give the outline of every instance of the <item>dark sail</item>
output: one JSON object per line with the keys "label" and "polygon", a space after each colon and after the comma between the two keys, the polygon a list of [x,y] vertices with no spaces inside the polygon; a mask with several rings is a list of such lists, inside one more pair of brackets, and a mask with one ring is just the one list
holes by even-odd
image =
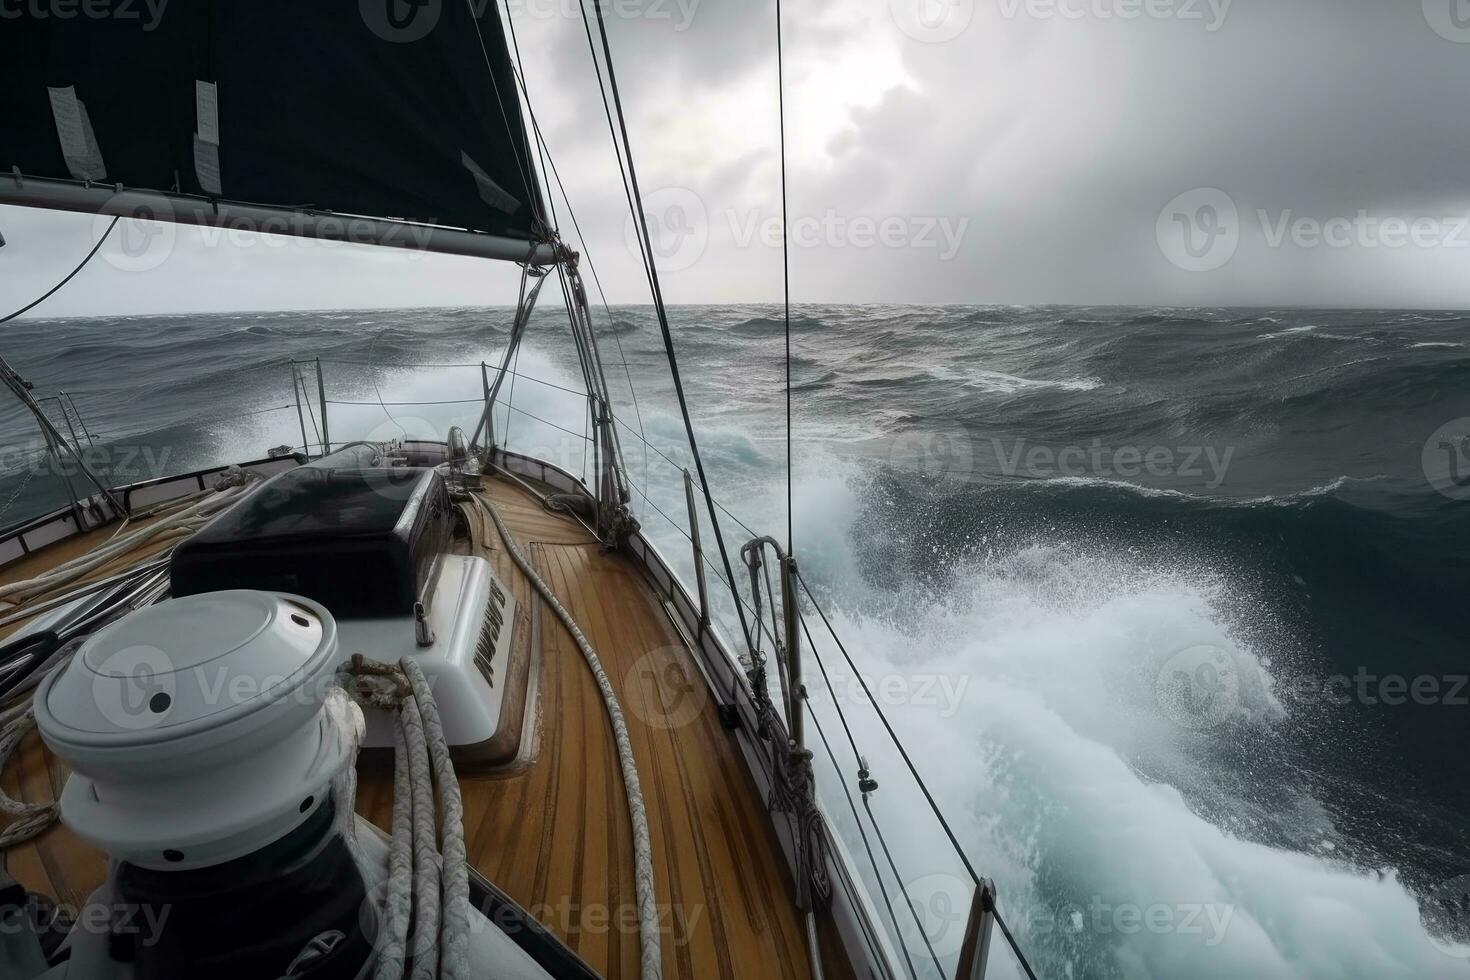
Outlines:
{"label": "dark sail", "polygon": [[539,238],[541,202],[498,8],[489,0],[99,0],[67,6],[64,20],[57,4],[18,4],[0,15],[0,175],[0,199],[34,204],[12,176],[146,190],[287,211],[360,215],[455,228],[521,241]]}

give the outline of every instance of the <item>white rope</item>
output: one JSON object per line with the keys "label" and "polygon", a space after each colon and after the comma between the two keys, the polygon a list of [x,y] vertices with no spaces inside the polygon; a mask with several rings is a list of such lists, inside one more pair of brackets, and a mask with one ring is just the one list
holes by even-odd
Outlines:
{"label": "white rope", "polygon": [[613,731],[625,786],[633,835],[636,889],[639,915],[639,931],[641,958],[640,980],[661,980],[661,952],[656,891],[651,842],[646,809],[624,714],[616,694],[598,656],[570,614],[522,554],[499,514],[487,498],[476,493],[473,497],[491,517],[514,562],[565,626],[578,646],[600,690]]}
{"label": "white rope", "polygon": [[[0,833],[0,852],[36,837],[47,829],[56,821],[60,805],[54,801],[42,803],[25,803],[11,798],[0,787],[0,810],[14,818]],[[29,731],[35,727],[34,713],[28,709],[20,717],[8,723],[0,734],[0,774],[4,771],[11,757]]]}
{"label": "white rope", "polygon": [[395,757],[392,835],[388,864],[388,873],[381,938],[374,980],[402,980],[405,966],[407,938],[412,908],[413,862],[412,791],[410,781],[407,746],[401,717],[393,725]]}
{"label": "white rope", "polygon": [[415,914],[411,955],[413,963],[410,980],[435,980],[437,975],[440,907],[440,864],[434,841],[435,812],[426,741],[419,706],[413,698],[403,700],[399,715],[408,752],[408,758],[413,834],[413,886]]}
{"label": "white rope", "polygon": [[80,640],[73,640],[54,652],[7,696],[8,705],[0,711],[0,811],[15,818],[0,833],[0,853],[45,833],[60,817],[59,801],[28,803],[10,798],[3,788],[3,775],[12,757],[19,749],[26,736],[36,725],[33,709],[33,691],[48,674],[70,662],[80,644]]}
{"label": "white rope", "polygon": [[[468,861],[463,828],[463,801],[436,701],[420,665],[409,657],[392,667],[356,654],[337,669],[338,682],[357,703],[398,714],[394,728],[395,762],[393,820],[381,935],[373,980],[401,980],[407,966],[411,980],[470,980],[470,911]],[[438,794],[440,837],[435,841],[435,789]],[[407,940],[412,919],[412,944]]]}
{"label": "white rope", "polygon": [[439,976],[444,980],[469,980],[469,917],[470,913],[467,852],[464,837],[462,798],[437,706],[421,667],[410,656],[400,660],[400,666],[412,686],[415,701],[420,709],[441,812],[440,838],[442,897]]}

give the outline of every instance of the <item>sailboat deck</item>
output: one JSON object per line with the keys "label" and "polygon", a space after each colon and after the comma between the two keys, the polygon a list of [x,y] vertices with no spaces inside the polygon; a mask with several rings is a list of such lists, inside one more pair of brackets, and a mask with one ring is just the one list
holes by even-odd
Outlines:
{"label": "sailboat deck", "polygon": [[[545,511],[534,496],[509,481],[493,480],[485,488],[524,552],[594,645],[623,704],[649,814],[661,918],[664,976],[672,978],[809,977],[802,920],[792,901],[793,888],[763,804],[732,738],[723,728],[698,667],[639,571],[622,556],[604,553],[591,535],[571,518]],[[513,564],[489,519],[472,507],[472,549],[488,558],[519,601],[516,643],[530,671],[528,720],[519,753],[512,764],[490,773],[462,773],[466,841],[473,866],[555,932],[597,972],[611,978],[638,975],[638,946],[631,829],[613,738],[597,686],[570,636]],[[103,858],[60,826],[7,854],[8,870],[24,885],[76,908],[104,878]],[[6,788],[20,799],[51,799],[59,792],[66,772],[32,734],[7,773]],[[364,761],[358,799],[358,811],[385,830],[391,825],[392,773]],[[0,572],[0,582],[38,574],[41,553]],[[850,976],[848,962],[825,941],[827,976]],[[76,545],[55,556],[56,563],[74,555]]]}

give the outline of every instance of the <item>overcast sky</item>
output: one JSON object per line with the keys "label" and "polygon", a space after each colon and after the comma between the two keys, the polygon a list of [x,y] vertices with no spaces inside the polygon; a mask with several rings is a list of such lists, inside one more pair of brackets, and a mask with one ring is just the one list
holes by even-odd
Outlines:
{"label": "overcast sky", "polygon": [[[851,0],[785,0],[793,298],[821,302],[1470,307],[1470,9],[1460,0]],[[670,302],[777,301],[781,286],[774,5],[754,0],[608,0],[614,50]],[[512,302],[515,270],[479,261],[182,230],[156,235],[143,262],[107,247],[102,258],[37,314],[447,305]],[[649,301],[628,241],[628,219],[575,0],[510,0],[535,107],[612,303]],[[92,219],[0,207],[0,312],[25,304],[70,270],[95,240]]]}

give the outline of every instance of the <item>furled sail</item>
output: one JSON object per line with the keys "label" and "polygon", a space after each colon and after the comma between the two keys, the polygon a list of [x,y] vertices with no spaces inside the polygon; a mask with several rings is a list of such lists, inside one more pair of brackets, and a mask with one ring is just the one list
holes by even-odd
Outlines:
{"label": "furled sail", "polygon": [[[322,216],[359,216],[404,223],[443,229],[444,250],[523,258],[533,242],[543,241],[542,204],[499,10],[492,0],[100,0],[74,4],[17,4],[0,15],[0,201],[82,211],[136,214],[142,200],[163,220],[218,224],[321,237]],[[116,207],[121,189],[130,207]]]}

